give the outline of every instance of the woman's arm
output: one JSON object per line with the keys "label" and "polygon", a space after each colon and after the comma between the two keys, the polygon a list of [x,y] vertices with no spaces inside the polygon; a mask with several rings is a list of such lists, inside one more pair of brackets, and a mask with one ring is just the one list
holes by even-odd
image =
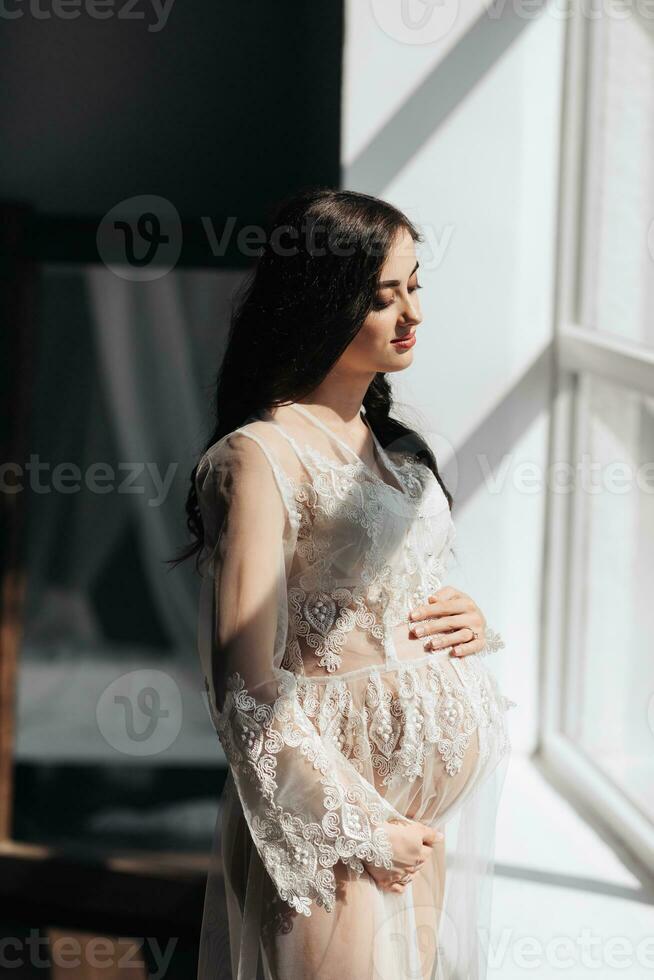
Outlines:
{"label": "woman's arm", "polygon": [[242,434],[230,434],[200,462],[195,480],[205,527],[213,528],[202,559],[203,587],[212,589],[211,632],[201,623],[200,636],[211,637],[211,650],[204,650],[205,680],[215,726],[226,755],[255,846],[282,899],[308,916],[312,900],[331,909],[335,894],[334,865],[341,860],[357,873],[364,873],[364,866],[392,869],[392,851],[384,823],[387,819],[401,817],[328,740],[323,740],[298,703],[295,675],[279,667],[287,630],[286,574],[293,547],[292,523],[280,484],[259,444]]}

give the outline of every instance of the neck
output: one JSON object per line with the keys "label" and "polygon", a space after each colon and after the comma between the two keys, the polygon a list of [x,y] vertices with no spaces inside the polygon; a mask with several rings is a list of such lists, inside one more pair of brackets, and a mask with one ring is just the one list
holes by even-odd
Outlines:
{"label": "neck", "polygon": [[323,407],[337,416],[345,425],[356,422],[361,411],[364,398],[370,384],[375,376],[374,372],[354,375],[350,372],[346,374],[338,372],[334,367],[325,379],[305,397],[298,401],[307,406]]}

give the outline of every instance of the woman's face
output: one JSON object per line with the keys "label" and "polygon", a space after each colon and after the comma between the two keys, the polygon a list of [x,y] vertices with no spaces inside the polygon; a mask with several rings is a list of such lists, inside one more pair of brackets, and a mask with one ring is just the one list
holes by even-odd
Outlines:
{"label": "woman's face", "polygon": [[[381,270],[374,306],[361,328],[339,359],[343,368],[358,372],[387,372],[401,370],[413,362],[416,328],[423,320],[418,295],[418,266],[413,238],[403,229],[396,238]],[[409,344],[403,344],[408,338]]]}

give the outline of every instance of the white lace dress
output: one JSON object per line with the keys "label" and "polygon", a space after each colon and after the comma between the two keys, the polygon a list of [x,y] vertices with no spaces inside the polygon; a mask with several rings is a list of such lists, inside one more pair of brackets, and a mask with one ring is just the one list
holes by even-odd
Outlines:
{"label": "white lace dress", "polygon": [[[199,650],[210,711],[229,764],[207,887],[201,937],[199,980],[227,977],[219,917],[227,902],[232,980],[374,980],[455,980],[477,980],[485,975],[495,816],[510,749],[505,713],[514,702],[503,696],[483,654],[454,658],[448,649],[426,653],[424,641],[409,634],[408,611],[445,583],[454,530],[446,497],[433,473],[398,446],[384,450],[375,437],[378,470],[371,469],[305,405],[293,404],[257,416],[213,445],[201,459],[195,479],[207,537],[201,558]],[[362,862],[389,866],[390,849],[384,821],[415,819],[443,831],[445,838],[402,895],[380,890]],[[487,652],[504,644],[489,630]]]}

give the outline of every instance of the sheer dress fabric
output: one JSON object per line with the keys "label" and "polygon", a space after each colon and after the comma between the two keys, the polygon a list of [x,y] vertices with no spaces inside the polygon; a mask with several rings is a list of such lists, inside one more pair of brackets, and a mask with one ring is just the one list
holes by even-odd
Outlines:
{"label": "sheer dress fabric", "polygon": [[[511,748],[505,714],[515,703],[503,695],[484,655],[504,645],[499,635],[488,629],[488,648],[480,654],[455,659],[447,648],[427,654],[422,640],[408,634],[408,611],[445,583],[455,531],[445,496],[434,474],[399,446],[384,450],[372,432],[377,466],[368,465],[304,405],[295,404],[253,417],[204,452],[195,480],[205,529],[198,642],[207,705],[230,767],[215,829],[200,941],[199,980],[297,980],[301,978],[475,980],[486,975],[495,816]],[[402,895],[380,890],[367,867],[390,867],[389,822],[414,820],[444,831],[445,838]],[[229,930],[229,963],[221,943],[225,905]]]}

